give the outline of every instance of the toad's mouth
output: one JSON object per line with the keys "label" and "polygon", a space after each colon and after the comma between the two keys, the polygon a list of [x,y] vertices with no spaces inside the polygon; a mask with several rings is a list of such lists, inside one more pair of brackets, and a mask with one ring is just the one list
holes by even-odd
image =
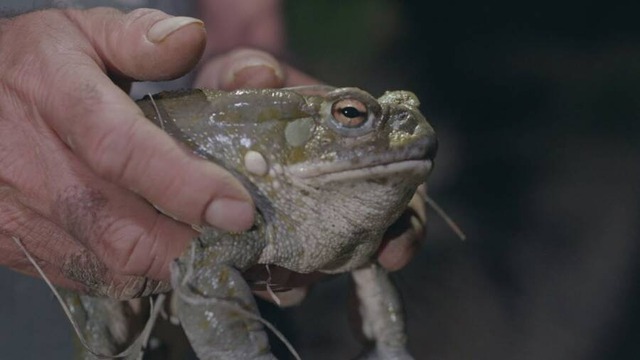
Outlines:
{"label": "toad's mouth", "polygon": [[357,165],[349,162],[342,163],[320,164],[309,165],[299,164],[287,167],[287,172],[293,177],[306,182],[320,183],[349,181],[363,179],[373,179],[381,177],[387,177],[396,174],[401,174],[405,176],[418,176],[426,178],[431,170],[433,163],[431,159],[409,159],[405,160],[387,162],[365,163]]}
{"label": "toad's mouth", "polygon": [[422,177],[424,181],[433,167],[433,160],[437,151],[437,139],[433,136],[426,136],[411,146],[382,152],[374,150],[368,153],[364,150],[344,156],[336,153],[335,158],[328,160],[306,161],[286,166],[284,170],[289,177],[295,181],[299,181],[313,186],[313,183],[321,183],[382,178],[391,178],[395,175],[412,178]]}

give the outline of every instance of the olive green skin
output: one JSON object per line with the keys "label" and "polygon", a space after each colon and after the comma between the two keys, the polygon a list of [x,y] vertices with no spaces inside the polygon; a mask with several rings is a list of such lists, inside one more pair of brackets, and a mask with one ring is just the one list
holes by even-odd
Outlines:
{"label": "olive green skin", "polygon": [[[436,143],[435,132],[417,109],[418,99],[407,91],[388,92],[377,100],[360,89],[317,86],[285,89],[245,90],[230,92],[201,89],[157,94],[138,102],[145,115],[165,131],[199,155],[224,167],[240,179],[253,196],[266,239],[248,245],[252,249],[241,249],[254,255],[235,265],[242,268],[257,263],[278,265],[299,272],[344,272],[368,263],[375,252],[386,229],[405,209],[417,186],[425,181],[435,155]],[[346,127],[335,120],[331,112],[332,104],[343,99],[354,99],[366,106],[368,115],[362,126]],[[246,157],[249,152],[261,155],[267,167],[257,172],[247,167]]]}
{"label": "olive green skin", "polygon": [[[385,271],[373,259],[385,230],[406,208],[408,201],[431,170],[437,144],[434,131],[417,109],[419,100],[407,91],[388,92],[377,100],[360,89],[313,86],[287,89],[245,90],[230,92],[201,89],[162,93],[136,102],[148,118],[196,154],[220,165],[237,177],[250,192],[256,205],[256,222],[250,230],[240,233],[230,233],[206,227],[171,268],[172,315],[178,319],[198,357],[202,359],[232,359],[273,360],[252,292],[242,275],[243,271],[256,264],[277,265],[300,272],[322,271],[330,273],[351,271],[359,301],[362,332],[369,341],[369,350],[360,358],[371,360],[412,360],[407,350],[401,302]],[[90,346],[99,353],[115,353],[123,349],[136,332],[130,325],[134,316],[126,304],[107,299],[70,294],[67,301]],[[345,101],[359,109],[355,119],[335,109]],[[126,360],[140,360],[143,356],[142,341],[136,341]],[[80,359],[98,359],[89,351],[81,351]]]}
{"label": "olive green skin", "polygon": [[[160,93],[137,101],[146,117],[196,154],[220,165],[237,177],[250,192],[256,205],[256,222],[250,230],[240,233],[230,233],[206,227],[171,267],[172,315],[178,319],[198,357],[202,359],[231,359],[273,360],[255,301],[242,272],[256,264],[277,265],[299,272],[323,271],[329,273],[351,271],[359,304],[362,332],[368,340],[369,349],[359,358],[371,360],[409,360],[401,302],[385,271],[375,261],[374,257],[384,233],[406,208],[418,185],[424,182],[431,169],[437,146],[435,132],[418,110],[418,100],[412,93],[405,91],[388,92],[378,99],[359,89],[312,86],[286,89],[242,90],[231,92],[202,89]],[[114,353],[122,349],[135,332],[130,325],[133,315],[126,305],[113,300],[70,294],[66,300],[91,347],[100,353]],[[143,356],[142,341],[136,341],[126,360],[140,360]],[[82,350],[79,358],[87,360],[99,358]]]}

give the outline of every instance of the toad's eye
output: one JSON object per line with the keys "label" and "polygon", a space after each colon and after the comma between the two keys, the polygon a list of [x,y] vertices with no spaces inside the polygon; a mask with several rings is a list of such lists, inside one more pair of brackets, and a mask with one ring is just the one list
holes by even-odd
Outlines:
{"label": "toad's eye", "polygon": [[344,99],[335,102],[332,106],[331,112],[334,119],[342,126],[348,128],[356,128],[361,126],[368,120],[368,111],[366,106],[360,101],[353,99]]}

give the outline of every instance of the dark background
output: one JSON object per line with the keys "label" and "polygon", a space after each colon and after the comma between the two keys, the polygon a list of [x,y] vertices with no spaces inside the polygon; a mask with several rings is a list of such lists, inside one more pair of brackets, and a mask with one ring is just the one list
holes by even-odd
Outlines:
{"label": "dark background", "polygon": [[[410,347],[417,359],[640,359],[639,287],[640,151],[640,29],[637,6],[622,2],[534,1],[453,1],[380,1],[328,1],[311,9],[291,9],[291,22],[299,28],[307,26],[312,36],[290,31],[301,64],[327,82],[338,85],[357,85],[380,94],[384,89],[400,88],[415,91],[422,102],[422,109],[438,132],[441,146],[430,182],[430,195],[439,202],[468,234],[469,240],[461,243],[435,215],[425,247],[409,267],[394,276],[407,302]],[[320,352],[331,344],[320,339],[327,337],[336,344],[347,336],[330,325],[313,334],[299,339],[312,359],[333,358]],[[341,304],[337,301],[318,310],[311,305],[293,311],[295,329],[317,327],[319,321]]]}
{"label": "dark background", "polygon": [[[440,148],[435,169],[429,181],[430,194],[468,234],[468,240],[462,243],[434,214],[423,250],[408,267],[393,275],[406,301],[410,348],[417,359],[636,359],[640,357],[639,205],[640,191],[640,30],[637,7],[625,2],[531,1],[346,1],[329,0],[322,2],[288,1],[286,6],[292,62],[330,84],[359,86],[377,95],[392,89],[413,90],[423,102],[421,107],[439,134]],[[70,330],[53,299],[39,282],[0,270],[0,288],[7,297],[0,306],[0,359],[42,358],[42,350],[52,358],[68,358]],[[361,349],[350,333],[346,315],[347,279],[344,275],[318,284],[303,305],[279,313],[266,304],[265,309],[306,359],[339,359],[352,357]]]}

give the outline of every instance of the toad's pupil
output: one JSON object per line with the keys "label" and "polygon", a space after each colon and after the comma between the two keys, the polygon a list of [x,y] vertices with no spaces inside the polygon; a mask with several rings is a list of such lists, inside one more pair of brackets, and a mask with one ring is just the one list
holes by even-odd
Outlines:
{"label": "toad's pupil", "polygon": [[360,116],[363,115],[357,108],[353,107],[346,107],[341,110],[341,111],[344,116],[348,118],[355,118]]}

